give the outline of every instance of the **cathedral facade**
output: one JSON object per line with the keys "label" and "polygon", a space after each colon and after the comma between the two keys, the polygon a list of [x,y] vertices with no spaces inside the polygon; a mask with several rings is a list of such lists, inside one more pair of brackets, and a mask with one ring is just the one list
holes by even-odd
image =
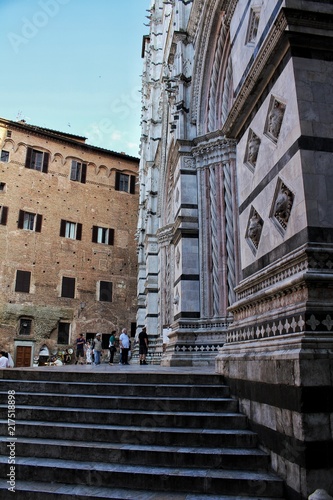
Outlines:
{"label": "cathedral facade", "polygon": [[147,325],[152,362],[168,366],[215,366],[225,377],[265,449],[270,451],[274,468],[285,480],[291,498],[305,498],[317,488],[323,488],[333,495],[333,293],[333,191],[330,181],[333,162],[333,62],[332,39],[333,7],[330,1],[272,0],[152,0],[148,15],[150,32],[143,40],[142,124],[138,237],[138,327]]}

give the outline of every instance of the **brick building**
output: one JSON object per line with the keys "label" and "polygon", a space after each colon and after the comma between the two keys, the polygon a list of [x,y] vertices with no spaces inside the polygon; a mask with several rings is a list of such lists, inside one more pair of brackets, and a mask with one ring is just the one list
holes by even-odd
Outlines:
{"label": "brick building", "polygon": [[50,353],[72,347],[79,333],[83,333],[88,339],[101,331],[105,347],[110,332],[125,327],[130,331],[135,332],[137,260],[135,238],[138,198],[135,185],[138,168],[138,158],[87,145],[82,137],[29,125],[23,121],[17,122],[0,119],[0,250],[1,260],[0,289],[0,347],[11,352],[17,366],[31,366],[42,349]]}

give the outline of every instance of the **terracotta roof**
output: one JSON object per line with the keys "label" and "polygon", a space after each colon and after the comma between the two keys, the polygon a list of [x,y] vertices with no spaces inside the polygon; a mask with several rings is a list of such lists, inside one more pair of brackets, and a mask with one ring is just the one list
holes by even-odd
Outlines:
{"label": "terracotta roof", "polygon": [[88,144],[86,144],[86,137],[67,133],[33,125],[27,123],[23,120],[17,121],[13,121],[5,119],[0,117],[0,123],[6,124],[8,128],[10,127],[28,130],[37,134],[46,135],[55,139],[68,142],[72,144],[76,143],[75,144],[85,149],[89,149],[98,151],[132,160],[139,161],[139,158],[128,155],[122,151],[121,153]]}

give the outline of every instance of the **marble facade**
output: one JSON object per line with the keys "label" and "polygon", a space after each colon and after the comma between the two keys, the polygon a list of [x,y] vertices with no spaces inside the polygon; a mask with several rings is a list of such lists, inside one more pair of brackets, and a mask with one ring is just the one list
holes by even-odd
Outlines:
{"label": "marble facade", "polygon": [[285,479],[290,497],[305,498],[319,487],[333,494],[333,334],[333,243],[333,212],[331,177],[333,142],[332,116],[333,98],[332,3],[327,1],[275,0],[216,0],[170,1],[154,0],[149,11],[150,32],[143,42],[143,98],[140,179],[140,206],[138,232],[139,264],[138,295],[139,305],[137,323],[139,328],[146,323],[151,342],[151,361],[166,366],[197,366],[215,364],[216,370],[224,375],[265,448],[270,451],[274,469]]}

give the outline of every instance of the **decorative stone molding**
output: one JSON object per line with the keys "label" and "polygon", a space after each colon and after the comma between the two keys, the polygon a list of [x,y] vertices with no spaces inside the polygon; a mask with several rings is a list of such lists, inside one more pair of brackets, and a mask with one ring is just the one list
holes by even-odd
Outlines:
{"label": "decorative stone molding", "polygon": [[219,132],[214,133],[199,137],[193,141],[195,145],[192,149],[192,154],[196,161],[196,168],[204,168],[210,165],[223,163],[235,157],[236,145],[234,140],[225,139],[225,137],[221,136]]}
{"label": "decorative stone molding", "polygon": [[209,352],[214,352],[218,353],[221,348],[223,347],[223,343],[219,343],[217,344],[179,344],[175,345],[174,350],[176,352],[180,352],[180,351],[184,353],[187,352],[202,352],[200,353]]}
{"label": "decorative stone molding", "polygon": [[256,297],[249,298],[246,300],[239,301],[231,308],[234,315],[235,321],[243,320],[249,317],[256,317],[259,315],[266,315],[271,313],[271,311],[283,308],[292,308],[296,303],[305,302],[308,296],[306,286],[304,282],[296,283],[291,286],[279,287],[273,287],[269,294],[265,295],[260,294]]}
{"label": "decorative stone molding", "polygon": [[243,341],[255,340],[285,335],[293,333],[293,334],[298,333],[303,331],[305,323],[304,316],[300,314],[296,316],[291,316],[282,320],[281,318],[267,322],[258,323],[256,326],[248,326],[230,331],[227,334],[226,342],[231,343]]}
{"label": "decorative stone molding", "polygon": [[264,279],[259,280],[261,281],[253,280],[255,284],[248,286],[243,290],[237,289],[237,295],[240,300],[250,297],[259,292],[287,279],[290,279],[294,276],[306,271],[308,268],[308,264],[305,259],[304,261],[298,262],[279,271],[279,268],[283,268],[283,264],[279,263],[278,269],[273,273],[268,272],[268,277],[265,275]]}

